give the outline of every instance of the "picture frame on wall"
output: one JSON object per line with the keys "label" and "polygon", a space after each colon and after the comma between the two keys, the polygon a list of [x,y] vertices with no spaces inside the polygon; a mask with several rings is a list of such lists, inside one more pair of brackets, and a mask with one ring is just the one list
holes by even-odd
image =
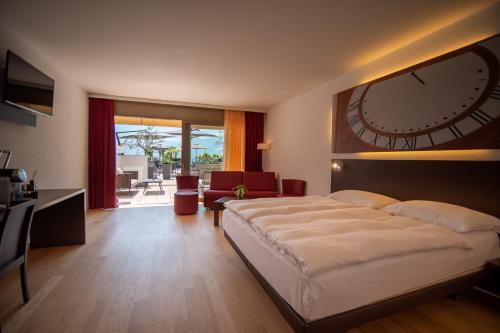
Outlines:
{"label": "picture frame on wall", "polygon": [[337,153],[346,153],[390,151],[490,149],[500,149],[500,34],[402,70],[366,83],[339,93],[333,96],[333,119],[332,152]]}

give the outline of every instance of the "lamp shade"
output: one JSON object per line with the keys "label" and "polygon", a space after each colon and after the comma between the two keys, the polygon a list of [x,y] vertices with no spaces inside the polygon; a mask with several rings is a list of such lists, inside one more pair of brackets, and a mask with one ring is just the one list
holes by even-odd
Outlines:
{"label": "lamp shade", "polygon": [[258,143],[257,148],[259,150],[270,150],[271,148],[271,144],[269,143]]}

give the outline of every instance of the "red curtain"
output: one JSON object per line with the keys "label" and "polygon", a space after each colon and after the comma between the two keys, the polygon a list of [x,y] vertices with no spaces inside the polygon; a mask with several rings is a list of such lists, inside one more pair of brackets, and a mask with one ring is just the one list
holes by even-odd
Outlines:
{"label": "red curtain", "polygon": [[262,143],[264,139],[264,114],[256,112],[245,112],[245,171],[262,171],[262,151],[257,149],[258,143]]}
{"label": "red curtain", "polygon": [[117,199],[115,187],[116,161],[115,135],[114,114],[114,102],[111,100],[95,98],[89,98],[89,175],[88,179],[89,187],[89,208],[117,208]]}

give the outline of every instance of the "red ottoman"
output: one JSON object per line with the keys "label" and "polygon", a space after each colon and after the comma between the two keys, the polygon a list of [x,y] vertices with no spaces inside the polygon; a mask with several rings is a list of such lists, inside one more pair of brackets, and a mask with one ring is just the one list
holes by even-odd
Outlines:
{"label": "red ottoman", "polygon": [[192,214],[196,214],[198,207],[198,192],[176,192],[174,195],[174,212],[181,215]]}

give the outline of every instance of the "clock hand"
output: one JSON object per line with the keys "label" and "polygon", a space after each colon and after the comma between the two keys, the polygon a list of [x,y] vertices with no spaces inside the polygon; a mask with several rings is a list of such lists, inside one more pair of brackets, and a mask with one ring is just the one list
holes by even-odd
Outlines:
{"label": "clock hand", "polygon": [[424,85],[425,85],[425,82],[420,78],[413,72],[411,72],[411,75],[421,83]]}

